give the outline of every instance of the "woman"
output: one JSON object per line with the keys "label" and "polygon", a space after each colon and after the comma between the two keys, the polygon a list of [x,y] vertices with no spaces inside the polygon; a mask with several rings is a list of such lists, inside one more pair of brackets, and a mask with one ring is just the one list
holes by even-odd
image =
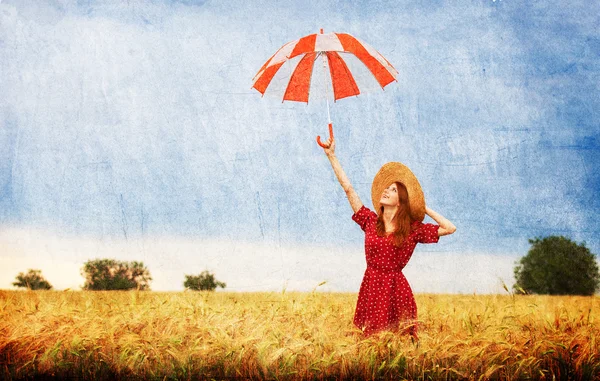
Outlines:
{"label": "woman", "polygon": [[[352,217],[365,233],[365,252],[367,267],[360,289],[353,323],[367,335],[383,330],[401,330],[417,338],[417,310],[413,293],[402,271],[409,260],[417,243],[436,243],[440,237],[454,233],[456,228],[449,220],[425,206],[423,194],[417,179],[408,168],[399,163],[389,163],[383,166],[375,178],[372,188],[372,199],[377,214],[364,206],[351,184],[335,155],[335,141],[332,135],[325,144],[324,150],[340,183],[346,194],[354,213]],[[422,223],[425,214],[429,215],[437,224]]]}

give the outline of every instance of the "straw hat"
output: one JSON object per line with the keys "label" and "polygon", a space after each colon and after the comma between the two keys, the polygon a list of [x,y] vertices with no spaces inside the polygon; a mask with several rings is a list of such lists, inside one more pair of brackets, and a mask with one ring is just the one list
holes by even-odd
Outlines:
{"label": "straw hat", "polygon": [[395,182],[400,182],[406,187],[408,194],[408,199],[411,218],[416,221],[423,221],[425,214],[425,204],[424,195],[419,182],[415,176],[408,167],[398,162],[389,162],[381,167],[373,181],[371,193],[372,201],[376,211],[379,215],[380,201],[383,191],[388,187]]}

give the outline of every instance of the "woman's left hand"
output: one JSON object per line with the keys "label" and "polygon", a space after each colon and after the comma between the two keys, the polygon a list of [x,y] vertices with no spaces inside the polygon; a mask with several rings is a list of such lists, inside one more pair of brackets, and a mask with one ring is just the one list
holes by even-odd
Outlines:
{"label": "woman's left hand", "polygon": [[439,226],[438,232],[438,236],[442,236],[451,234],[456,231],[456,227],[447,219],[438,213],[426,206],[425,210],[426,214],[436,221],[440,227]]}

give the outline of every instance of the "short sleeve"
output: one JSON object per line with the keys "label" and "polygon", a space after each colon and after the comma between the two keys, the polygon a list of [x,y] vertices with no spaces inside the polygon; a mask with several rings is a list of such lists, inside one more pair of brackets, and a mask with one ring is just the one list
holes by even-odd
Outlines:
{"label": "short sleeve", "polygon": [[417,236],[418,242],[426,244],[429,243],[437,243],[439,240],[438,229],[439,231],[439,225],[429,223],[425,223],[420,225]]}
{"label": "short sleeve", "polygon": [[352,216],[352,219],[360,226],[362,230],[366,232],[367,227],[371,224],[376,223],[377,219],[377,215],[372,211],[363,205],[362,205],[360,209]]}

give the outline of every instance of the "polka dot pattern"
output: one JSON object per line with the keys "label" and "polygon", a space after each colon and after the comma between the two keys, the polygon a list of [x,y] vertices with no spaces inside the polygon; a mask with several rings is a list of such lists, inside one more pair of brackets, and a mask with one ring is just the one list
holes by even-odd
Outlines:
{"label": "polka dot pattern", "polygon": [[385,237],[378,236],[376,232],[377,214],[363,205],[352,217],[365,233],[365,253],[367,266],[362,283],[360,287],[354,319],[354,324],[367,335],[383,330],[399,330],[401,325],[405,327],[404,331],[416,337],[417,333],[416,323],[417,315],[417,308],[412,290],[402,271],[408,262],[412,255],[417,243],[437,243],[439,239],[438,232],[439,225],[415,221],[412,226],[413,230],[399,248],[395,246],[389,236]]}

